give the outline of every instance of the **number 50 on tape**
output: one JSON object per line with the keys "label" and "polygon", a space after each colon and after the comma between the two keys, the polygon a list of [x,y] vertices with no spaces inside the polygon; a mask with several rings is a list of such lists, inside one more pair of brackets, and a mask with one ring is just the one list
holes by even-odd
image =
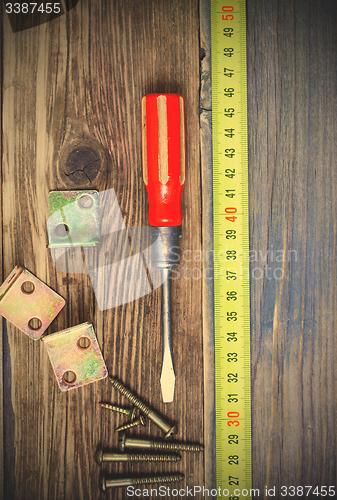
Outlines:
{"label": "number 50 on tape", "polygon": [[235,500],[241,497],[250,498],[251,482],[251,390],[250,361],[249,258],[247,121],[246,25],[245,1],[239,0],[227,1],[211,0],[212,67],[212,110],[213,156],[214,254],[215,336],[216,431],[216,467],[217,485],[228,498]]}

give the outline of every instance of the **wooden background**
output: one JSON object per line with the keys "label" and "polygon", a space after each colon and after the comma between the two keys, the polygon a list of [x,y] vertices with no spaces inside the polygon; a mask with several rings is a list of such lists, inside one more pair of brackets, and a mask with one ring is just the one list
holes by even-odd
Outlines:
{"label": "wooden background", "polygon": [[[209,6],[207,1],[117,0],[79,0],[72,10],[51,22],[15,33],[2,7],[2,138],[1,189],[2,250],[0,254],[2,281],[18,263],[28,269],[67,299],[67,305],[46,333],[50,333],[87,321],[93,323],[110,374],[117,376],[179,427],[178,439],[205,443],[208,451],[204,454],[185,454],[178,465],[105,466],[104,471],[122,475],[184,471],[186,486],[214,486],[212,381],[211,288],[201,279],[190,279],[191,263],[181,261],[182,277],[173,283],[173,348],[177,379],[175,403],[166,405],[161,402],[159,376],[161,362],[160,289],[126,305],[100,312],[88,273],[71,272],[74,255],[69,254],[69,273],[56,270],[47,244],[48,191],[56,189],[114,189],[126,227],[147,225],[147,198],[141,175],[140,99],[148,92],[180,92],[186,99],[187,179],[183,197],[184,217],[181,253],[190,249],[195,256],[210,247],[210,73]],[[297,485],[336,486],[337,354],[336,323],[336,218],[337,4],[331,0],[249,0],[247,7],[248,103],[251,267],[252,399],[253,486],[263,494],[265,488]],[[1,432],[3,438],[1,488],[4,500],[103,499],[98,487],[100,470],[93,458],[98,446],[116,447],[115,427],[124,419],[99,408],[98,401],[107,400],[127,405],[111,388],[107,380],[63,394],[59,391],[43,343],[33,341],[3,321],[2,349]],[[142,434],[160,438],[160,431],[150,424]],[[127,498],[125,489],[107,493],[106,498]],[[202,271],[201,262],[192,265]]]}

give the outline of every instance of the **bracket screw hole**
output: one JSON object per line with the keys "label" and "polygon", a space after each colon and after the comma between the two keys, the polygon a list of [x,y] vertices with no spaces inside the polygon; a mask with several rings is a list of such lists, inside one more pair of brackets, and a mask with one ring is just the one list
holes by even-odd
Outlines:
{"label": "bracket screw hole", "polygon": [[36,331],[40,329],[42,325],[42,321],[38,318],[34,317],[29,320],[28,325],[30,329]]}
{"label": "bracket screw hole", "polygon": [[65,224],[61,223],[56,226],[54,230],[56,237],[61,238],[67,238],[70,232],[69,227]]}
{"label": "bracket screw hole", "polygon": [[73,384],[76,380],[76,375],[73,371],[69,370],[63,374],[63,381],[67,384]]}
{"label": "bracket screw hole", "polygon": [[86,350],[90,347],[91,343],[90,339],[88,337],[82,336],[84,337],[80,337],[77,342],[78,347],[82,350]]}
{"label": "bracket screw hole", "polygon": [[86,194],[79,198],[78,202],[81,209],[87,210],[91,209],[93,205],[93,201],[92,197]]}
{"label": "bracket screw hole", "polygon": [[30,281],[24,281],[26,282],[22,283],[21,288],[22,292],[26,294],[31,294],[33,293],[35,289],[35,284]]}

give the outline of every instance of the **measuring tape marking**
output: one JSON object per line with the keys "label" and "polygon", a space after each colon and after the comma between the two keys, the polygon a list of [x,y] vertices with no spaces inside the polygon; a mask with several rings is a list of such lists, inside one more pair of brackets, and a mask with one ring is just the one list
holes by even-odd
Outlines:
{"label": "measuring tape marking", "polygon": [[231,497],[235,500],[234,489],[251,489],[251,425],[250,374],[249,254],[248,199],[248,180],[246,70],[246,49],[245,0],[226,1],[212,0],[211,26],[212,30],[212,90],[214,233],[214,279],[216,411],[216,467],[217,487],[228,490]]}

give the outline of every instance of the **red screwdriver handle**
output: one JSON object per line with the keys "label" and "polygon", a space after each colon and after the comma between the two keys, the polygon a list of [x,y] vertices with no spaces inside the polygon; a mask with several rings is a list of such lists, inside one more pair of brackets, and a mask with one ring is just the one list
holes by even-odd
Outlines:
{"label": "red screwdriver handle", "polygon": [[185,131],[184,108],[184,98],[178,94],[148,94],[142,98],[142,138],[143,160],[143,178],[147,190],[149,202],[149,225],[154,226],[179,226],[182,222],[181,196],[185,180]]}

